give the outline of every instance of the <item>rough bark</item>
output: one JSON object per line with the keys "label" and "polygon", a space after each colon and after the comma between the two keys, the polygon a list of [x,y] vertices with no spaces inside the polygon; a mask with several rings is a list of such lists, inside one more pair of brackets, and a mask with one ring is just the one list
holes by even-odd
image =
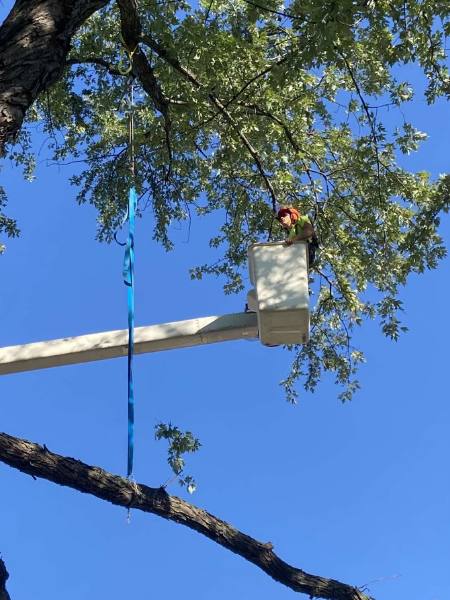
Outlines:
{"label": "rough bark", "polygon": [[91,14],[105,6],[109,0],[17,0],[12,10],[0,28],[0,156],[4,153],[6,144],[13,141],[22,124],[26,111],[41,93],[58,80],[62,73],[73,35]]}
{"label": "rough bark", "polygon": [[370,600],[368,596],[355,587],[333,580],[309,574],[284,562],[274,553],[272,544],[259,542],[209,513],[175,496],[171,496],[162,488],[151,488],[143,484],[136,484],[124,478],[112,474],[94,466],[90,466],[72,458],[64,457],[50,452],[46,447],[2,433],[0,433],[0,460],[8,465],[32,476],[42,478],[90,494],[119,506],[136,509],[151,513],[191,528],[256,565],[274,579],[295,591],[307,594],[311,597],[323,598],[330,600]]}
{"label": "rough bark", "polygon": [[10,597],[6,589],[6,582],[9,577],[9,575],[6,569],[6,567],[3,560],[0,557],[0,600],[10,600]]}

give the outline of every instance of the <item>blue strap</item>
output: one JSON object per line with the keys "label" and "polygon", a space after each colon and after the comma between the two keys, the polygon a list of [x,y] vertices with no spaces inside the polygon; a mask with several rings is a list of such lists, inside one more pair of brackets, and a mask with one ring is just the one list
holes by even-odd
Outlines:
{"label": "blue strap", "polygon": [[129,192],[128,216],[129,226],[129,233],[124,257],[123,276],[124,282],[127,287],[128,315],[128,452],[127,477],[131,476],[133,469],[134,441],[134,399],[133,376],[132,369],[134,350],[134,243],[135,215],[137,200],[136,189],[132,187]]}

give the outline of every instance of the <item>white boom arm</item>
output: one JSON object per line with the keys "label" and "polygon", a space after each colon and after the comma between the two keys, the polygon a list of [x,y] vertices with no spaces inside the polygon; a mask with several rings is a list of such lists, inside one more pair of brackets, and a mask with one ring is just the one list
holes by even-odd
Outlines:
{"label": "white boom arm", "polygon": [[[0,375],[112,358],[126,356],[128,351],[128,330],[117,330],[80,336],[0,348]],[[257,317],[256,313],[235,313],[221,316],[213,316],[135,328],[135,354],[146,353],[240,339],[258,339]]]}

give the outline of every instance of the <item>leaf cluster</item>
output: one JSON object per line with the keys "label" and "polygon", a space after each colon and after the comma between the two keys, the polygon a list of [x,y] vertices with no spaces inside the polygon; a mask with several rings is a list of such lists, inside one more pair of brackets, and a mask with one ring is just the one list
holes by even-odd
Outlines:
{"label": "leaf cluster", "polygon": [[[17,237],[20,233],[15,220],[9,217],[3,213],[3,209],[7,203],[7,197],[4,188],[0,185],[0,234],[5,232],[8,237]],[[4,252],[5,248],[4,244],[0,243],[0,255]]]}
{"label": "leaf cluster", "polygon": [[184,473],[185,463],[184,454],[197,452],[201,446],[200,441],[189,431],[183,432],[176,426],[170,424],[160,423],[155,426],[155,438],[159,440],[163,439],[169,441],[168,452],[168,462],[179,484],[186,487],[187,491],[192,494],[196,489],[196,482],[192,476]]}

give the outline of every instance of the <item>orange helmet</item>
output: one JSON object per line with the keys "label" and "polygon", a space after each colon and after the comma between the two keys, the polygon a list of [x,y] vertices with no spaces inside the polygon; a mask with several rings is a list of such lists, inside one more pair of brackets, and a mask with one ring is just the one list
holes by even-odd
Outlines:
{"label": "orange helmet", "polygon": [[300,217],[300,213],[299,212],[296,208],[289,206],[285,207],[281,207],[278,212],[277,215],[277,219],[280,220],[283,216],[288,215],[290,215],[292,222],[294,222],[298,221]]}

